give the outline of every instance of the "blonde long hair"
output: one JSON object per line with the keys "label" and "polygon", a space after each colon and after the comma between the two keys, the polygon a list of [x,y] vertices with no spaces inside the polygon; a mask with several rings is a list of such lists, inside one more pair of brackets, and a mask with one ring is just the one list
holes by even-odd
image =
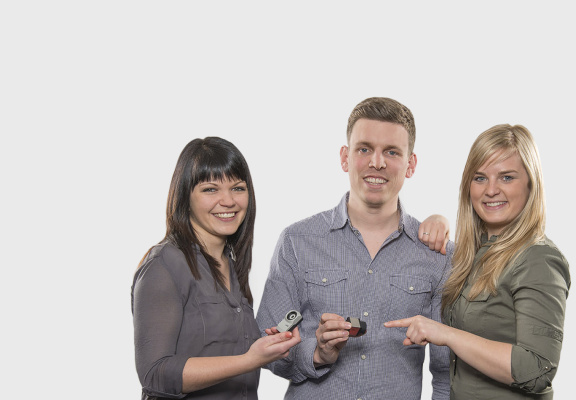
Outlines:
{"label": "blonde long hair", "polygon": [[455,302],[474,268],[474,258],[481,245],[481,238],[487,231],[484,221],[479,218],[472,205],[470,197],[470,188],[473,177],[480,167],[496,153],[501,152],[493,162],[501,161],[515,154],[519,156],[529,176],[529,196],[525,207],[515,219],[501,231],[496,241],[478,261],[479,267],[474,276],[474,282],[470,292],[470,298],[474,298],[485,291],[495,294],[497,282],[503,270],[517,256],[520,251],[544,237],[545,225],[545,200],[540,158],[536,144],[530,132],[524,126],[503,124],[493,127],[480,134],[471,147],[461,180],[455,240],[455,251],[452,259],[453,269],[443,291],[442,308],[445,309]]}

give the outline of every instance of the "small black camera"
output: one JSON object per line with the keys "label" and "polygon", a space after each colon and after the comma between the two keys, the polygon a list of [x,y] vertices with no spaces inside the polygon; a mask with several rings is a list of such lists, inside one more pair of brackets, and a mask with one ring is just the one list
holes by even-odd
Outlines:
{"label": "small black camera", "polygon": [[302,321],[302,317],[300,313],[295,310],[291,310],[286,314],[284,318],[277,326],[279,332],[291,331]]}

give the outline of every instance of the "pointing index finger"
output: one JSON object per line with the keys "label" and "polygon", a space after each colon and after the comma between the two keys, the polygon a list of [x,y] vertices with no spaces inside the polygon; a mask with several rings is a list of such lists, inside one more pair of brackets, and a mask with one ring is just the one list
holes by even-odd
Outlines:
{"label": "pointing index finger", "polygon": [[406,319],[402,319],[385,322],[384,326],[389,327],[408,327],[411,325],[413,318],[404,318]]}

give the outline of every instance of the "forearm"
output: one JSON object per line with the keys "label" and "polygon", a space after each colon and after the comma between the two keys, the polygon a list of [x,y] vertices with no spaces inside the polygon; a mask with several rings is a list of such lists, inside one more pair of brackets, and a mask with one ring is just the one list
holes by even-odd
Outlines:
{"label": "forearm", "polygon": [[511,360],[512,344],[499,342],[486,339],[468,332],[449,327],[449,332],[446,345],[463,361],[487,376],[500,382],[510,385],[513,381],[511,369]]}
{"label": "forearm", "polygon": [[186,363],[183,370],[183,379],[182,392],[187,393],[203,389],[224,381],[238,375],[252,371],[260,367],[257,362],[246,354],[234,356],[204,357],[197,357],[189,358]]}

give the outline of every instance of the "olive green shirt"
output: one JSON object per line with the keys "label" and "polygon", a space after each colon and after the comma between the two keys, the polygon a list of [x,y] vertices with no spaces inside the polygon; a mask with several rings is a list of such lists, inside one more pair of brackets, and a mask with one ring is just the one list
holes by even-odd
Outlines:
{"label": "olive green shirt", "polygon": [[[457,300],[444,315],[445,323],[451,326],[491,340],[512,344],[511,369],[514,382],[510,386],[493,380],[464,362],[451,352],[451,400],[498,399],[553,399],[552,380],[557,370],[562,344],[565,309],[570,283],[569,269],[567,260],[549,239],[545,238],[522,252],[502,273],[497,283],[497,295],[484,293],[471,300],[468,295],[473,282],[468,282]],[[476,255],[475,263],[498,238],[494,236],[485,242]]]}

